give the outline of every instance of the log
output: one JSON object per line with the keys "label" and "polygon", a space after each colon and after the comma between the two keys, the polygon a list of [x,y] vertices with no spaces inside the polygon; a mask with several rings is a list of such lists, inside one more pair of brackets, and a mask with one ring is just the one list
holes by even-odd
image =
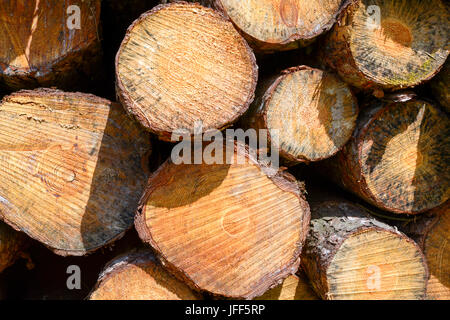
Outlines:
{"label": "log", "polygon": [[284,71],[279,75],[269,77],[261,81],[257,88],[255,101],[250,108],[246,121],[250,127],[257,129],[264,129],[268,131],[269,142],[272,142],[272,147],[277,148],[278,153],[292,164],[303,162],[319,161],[330,157],[337,153],[347,142],[350,138],[356,125],[356,120],[358,113],[357,100],[347,85],[334,75],[323,71],[306,66],[298,66]]}
{"label": "log", "polygon": [[302,255],[302,266],[310,280],[315,292],[324,299],[337,300],[380,300],[403,299],[424,299],[428,275],[426,261],[419,247],[410,239],[396,229],[371,217],[363,207],[344,200],[330,199],[326,196],[318,195],[314,200],[310,200],[312,218],[310,228]]}
{"label": "log", "polygon": [[76,0],[68,2],[57,0],[39,0],[31,1],[13,0],[2,3],[0,10],[0,84],[10,89],[33,88],[43,86],[57,86],[61,88],[68,89],[75,85],[83,85],[83,82],[88,82],[99,73],[97,65],[101,65],[101,49],[99,32],[100,14],[100,0]]}
{"label": "log", "polygon": [[427,291],[427,299],[434,300],[450,300],[450,251],[448,247],[450,240],[450,202],[446,202],[445,204],[428,212],[422,216],[417,218],[417,221],[413,223],[412,222],[399,224],[399,228],[409,236],[416,241],[423,251],[427,260],[430,274],[430,278],[428,282]]}
{"label": "log", "polygon": [[444,203],[449,197],[450,170],[448,169],[449,159],[447,151],[450,145],[450,125],[448,115],[429,102],[417,99],[413,99],[405,102],[395,102],[373,101],[363,108],[357,123],[357,127],[350,141],[336,157],[324,161],[317,169],[322,173],[344,188],[360,197],[371,204],[383,210],[401,214],[415,214],[427,211]]}
{"label": "log", "polygon": [[[150,179],[135,219],[135,226],[142,240],[153,247],[164,264],[178,277],[197,290],[207,291],[220,297],[251,299],[261,295],[287,277],[297,271],[299,264],[299,256],[309,223],[309,207],[303,196],[303,189],[293,176],[258,162],[253,151],[238,143],[231,145],[230,152],[223,151],[227,158],[220,164],[179,164],[179,158],[174,155],[155,172]],[[238,158],[246,160],[237,162]]]}
{"label": "log", "polygon": [[449,53],[448,40],[449,29],[448,25],[449,9],[441,0],[413,0],[409,1],[381,0],[376,2],[369,0],[355,0],[345,11],[326,39],[323,47],[324,59],[327,64],[338,72],[342,79],[354,86],[367,92],[371,92],[378,97],[383,97],[383,91],[393,91],[408,87],[414,87],[432,78],[440,69],[444,63]]}
{"label": "log", "polygon": [[254,299],[255,300],[319,300],[313,289],[309,286],[309,281],[304,274],[300,275],[292,275],[285,279],[283,283],[274,288],[269,290],[263,295]]}
{"label": "log", "polygon": [[4,97],[0,105],[0,218],[16,229],[24,232],[60,255],[84,255],[118,239],[133,224],[133,216],[149,175],[146,160],[151,149],[149,136],[135,123],[130,120],[121,106],[89,94],[71,93],[48,89],[37,89],[32,91],[24,90]]}
{"label": "log", "polygon": [[450,113],[450,92],[449,88],[450,84],[450,66],[449,68],[450,63],[446,63],[443,68],[435,78],[430,82],[433,95],[447,113]]}
{"label": "log", "polygon": [[26,238],[23,234],[16,231],[12,229],[4,223],[0,221],[0,273],[4,270],[10,266],[20,257],[21,253],[24,248],[26,244]]}
{"label": "log", "polygon": [[254,55],[249,47],[230,22],[213,10],[194,3],[173,3],[158,6],[145,13],[130,26],[116,57],[116,88],[118,97],[128,112],[132,115],[148,130],[156,134],[162,140],[170,141],[173,131],[184,129],[194,133],[195,123],[201,121],[204,131],[211,129],[221,129],[235,122],[248,108],[253,99],[257,80],[257,68]]}
{"label": "log", "polygon": [[122,255],[107,264],[99,277],[98,281],[89,298],[91,300],[201,300],[201,296],[192,291],[188,286],[175,278],[158,263],[150,250],[140,250]]}
{"label": "log", "polygon": [[336,21],[338,16],[350,2],[346,0],[323,0],[317,1],[295,0],[250,0],[246,1],[236,0],[212,0],[213,6],[227,16],[241,32],[249,43],[257,52],[264,53],[269,53],[274,51],[295,49],[304,46],[309,45],[315,38],[331,28]]}

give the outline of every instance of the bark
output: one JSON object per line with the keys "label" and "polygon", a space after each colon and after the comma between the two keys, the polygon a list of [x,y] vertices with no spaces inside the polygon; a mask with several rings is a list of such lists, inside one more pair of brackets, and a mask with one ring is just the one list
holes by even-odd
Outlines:
{"label": "bark", "polygon": [[57,254],[66,255],[84,255],[116,240],[132,225],[135,210],[149,174],[147,159],[151,148],[148,134],[140,130],[138,124],[131,122],[119,104],[88,94],[70,93],[48,89],[38,89],[31,91],[20,91],[4,97],[0,105],[0,139],[1,143],[0,160],[0,217],[16,229],[43,243]]}
{"label": "bark", "polygon": [[223,0],[212,0],[212,6],[230,19],[256,52],[261,53],[270,53],[275,51],[290,50],[309,45],[314,41],[316,37],[327,31],[332,27],[340,13],[348,6],[351,1],[343,0],[325,0],[317,1],[283,0],[279,1],[269,0],[255,0],[245,1]]}
{"label": "bark", "polygon": [[357,122],[357,127],[350,141],[339,154],[318,166],[319,171],[344,188],[381,209],[395,213],[415,214],[427,211],[444,203],[450,197],[448,192],[450,177],[448,168],[449,160],[447,151],[450,143],[449,132],[450,126],[448,116],[433,104],[423,100],[414,99],[404,102],[397,102],[373,101],[363,108]]}
{"label": "bark", "polygon": [[440,0],[416,0],[408,1],[382,0],[378,1],[366,0],[355,0],[341,16],[338,22],[326,38],[322,52],[327,63],[338,72],[342,79],[350,84],[367,92],[371,92],[378,97],[382,97],[385,91],[393,91],[408,87],[414,87],[430,79],[440,70],[448,55],[448,7]]}
{"label": "bark", "polygon": [[363,207],[349,202],[320,194],[316,194],[314,199],[310,199],[312,217],[310,230],[302,254],[302,266],[309,278],[316,293],[324,299],[368,300],[377,299],[422,299],[425,295],[428,273],[425,259],[422,254],[420,248],[410,239],[396,229],[371,217]]}
{"label": "bark", "polygon": [[[151,177],[136,217],[135,224],[141,239],[153,247],[164,264],[177,276],[188,283],[196,290],[208,291],[214,295],[235,298],[251,299],[262,294],[285,278],[297,271],[299,264],[299,256],[309,224],[309,207],[302,194],[303,190],[293,176],[257,162],[255,152],[238,143],[231,148],[231,155],[224,164],[175,164],[180,159],[174,158],[161,166]],[[245,165],[230,160],[231,156],[245,158]]]}
{"label": "bark", "polygon": [[[64,89],[77,88],[88,88],[101,73],[101,53],[99,24],[100,20],[100,0],[94,0],[84,1],[78,0],[67,3],[59,0],[27,1],[14,0],[3,3],[0,9],[0,86],[15,90],[23,88],[47,87],[54,86]],[[77,13],[70,5],[79,7],[79,21]]]}
{"label": "bark", "polygon": [[350,89],[347,85],[334,75],[323,71],[305,66],[300,66],[285,70],[279,75],[268,77],[260,82],[256,91],[256,98],[243,122],[252,128],[268,130],[268,140],[278,152],[282,156],[291,164],[306,162],[319,161],[330,157],[337,153],[347,142],[350,138],[356,125],[356,120],[358,113],[357,101]]}
{"label": "bark", "polygon": [[118,97],[127,110],[132,115],[148,130],[156,134],[162,140],[170,141],[172,134],[186,129],[189,134],[194,133],[195,124],[201,122],[204,132],[210,129],[221,129],[233,123],[246,111],[253,100],[257,79],[257,68],[254,55],[245,41],[227,20],[215,11],[197,4],[181,3],[172,3],[158,6],[145,13],[130,26],[116,58],[116,88]]}
{"label": "bark", "polygon": [[21,255],[22,251],[25,247],[27,241],[25,235],[16,231],[15,231],[5,224],[0,221],[0,273],[7,268],[13,264]]}
{"label": "bark", "polygon": [[195,293],[185,284],[176,279],[159,264],[151,251],[147,250],[132,251],[116,258],[107,264],[99,277],[98,281],[89,298],[91,300],[201,300],[201,296]]}

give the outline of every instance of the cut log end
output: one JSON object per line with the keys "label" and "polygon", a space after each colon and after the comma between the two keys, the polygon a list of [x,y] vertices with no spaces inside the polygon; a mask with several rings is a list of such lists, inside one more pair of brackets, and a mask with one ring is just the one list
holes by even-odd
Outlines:
{"label": "cut log end", "polygon": [[272,289],[268,291],[263,295],[253,300],[317,300],[319,299],[313,290],[310,286],[306,277],[303,274],[299,276],[297,275],[292,275],[285,279],[283,283]]}
{"label": "cut log end", "polygon": [[435,209],[432,213],[437,215],[437,219],[425,236],[423,249],[427,260],[430,273],[430,277],[427,289],[427,299],[446,300],[450,300],[450,250],[449,246],[450,238],[450,203],[447,204],[439,208]]}
{"label": "cut log end", "polygon": [[201,121],[204,130],[222,128],[232,123],[245,112],[252,101],[257,79],[257,68],[254,55],[249,47],[230,22],[213,10],[196,4],[179,3],[158,6],[144,14],[132,24],[127,33],[116,58],[117,89],[119,98],[130,113],[134,115],[147,129],[157,134],[161,139],[170,140],[172,132],[184,129],[193,134],[195,121]]}
{"label": "cut log end", "polygon": [[175,278],[162,267],[156,260],[150,251],[142,251],[140,252],[130,253],[117,258],[108,264],[101,274],[97,284],[90,296],[90,300],[198,300],[202,298],[195,293],[186,285]]}
{"label": "cut log end", "polygon": [[20,91],[4,98],[0,106],[0,197],[0,215],[6,222],[44,244],[57,253],[63,255],[83,255],[116,240],[132,225],[134,213],[148,177],[145,160],[150,150],[150,140],[147,133],[141,131],[137,123],[131,122],[121,106],[91,95],[78,93],[67,93],[57,90],[39,89],[31,91]]}
{"label": "cut log end", "polygon": [[280,154],[289,160],[297,162],[304,161],[318,161],[330,157],[339,151],[349,139],[356,125],[356,120],[358,113],[357,101],[347,85],[335,76],[317,69],[303,66],[287,70],[265,94],[264,115],[266,126],[269,130],[272,142],[279,150]]}
{"label": "cut log end", "polygon": [[307,1],[303,0],[250,0],[246,1],[236,0],[215,0],[216,7],[226,14],[243,33],[255,49],[259,51],[269,51],[294,49],[300,46],[308,44],[316,37],[332,27],[338,15],[349,1],[335,0]]}
{"label": "cut log end", "polygon": [[351,5],[340,23],[336,24],[329,36],[326,50],[327,60],[331,66],[335,67],[344,80],[359,88],[377,92],[381,90],[397,90],[403,88],[416,86],[432,78],[445,62],[448,55],[448,7],[440,0],[423,1],[419,0],[406,1],[386,0],[374,2],[369,0],[358,0]]}
{"label": "cut log end", "polygon": [[358,121],[357,128],[351,141],[336,158],[331,159],[323,164],[323,173],[328,175],[337,183],[381,209],[397,213],[417,214],[435,208],[449,199],[449,190],[450,172],[448,168],[449,160],[447,151],[450,144],[450,125],[448,115],[430,103],[419,100],[410,100],[405,102],[390,103],[374,102],[365,108]]}
{"label": "cut log end", "polygon": [[450,123],[448,117],[432,105],[418,100],[389,105],[377,115],[369,125],[361,138],[361,158],[363,175],[370,193],[388,209],[412,213],[416,213],[431,209],[445,202],[449,196],[449,183],[450,179],[448,167],[449,162],[447,151],[450,145],[450,137],[449,133]]}
{"label": "cut log end", "polygon": [[0,221],[0,273],[8,267],[12,265],[20,255],[21,252],[24,247],[26,242],[26,238],[23,234],[16,231],[12,229],[4,223]]}
{"label": "cut log end", "polygon": [[270,177],[264,173],[265,168],[261,166],[240,148],[235,148],[235,155],[244,155],[247,160],[246,164],[176,165],[170,162],[165,163],[150,180],[140,211],[136,218],[136,227],[142,239],[152,245],[173,272],[197,289],[204,290],[220,296],[251,299],[262,294],[268,289],[297,270],[299,263],[299,256],[306,232],[309,219],[309,207],[293,177],[279,173]]}
{"label": "cut log end", "polygon": [[360,207],[347,202],[337,201],[325,201],[311,206],[312,216],[312,222],[302,259],[302,263],[317,293],[324,299],[367,300],[406,299],[423,299],[425,295],[428,273],[425,259],[419,247],[409,238],[385,224],[379,222],[372,218]]}
{"label": "cut log end", "polygon": [[[44,1],[30,1],[25,4],[23,1],[10,1],[3,3],[0,9],[0,82],[13,89],[43,86],[69,85],[75,76],[79,76],[85,72],[89,72],[89,68],[82,67],[88,62],[99,56],[100,46],[99,28],[100,18],[100,0],[80,1],[82,0],[73,1],[69,4],[59,0],[48,0]],[[90,69],[94,69],[92,65]]]}

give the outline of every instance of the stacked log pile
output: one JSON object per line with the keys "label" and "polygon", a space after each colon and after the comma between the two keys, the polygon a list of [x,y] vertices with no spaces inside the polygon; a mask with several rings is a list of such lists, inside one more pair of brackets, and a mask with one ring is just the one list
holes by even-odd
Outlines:
{"label": "stacked log pile", "polygon": [[[449,211],[450,177],[448,98],[449,6],[443,0],[319,0],[209,0],[184,2],[167,0],[81,1],[11,0],[0,7],[0,291],[0,298],[44,296],[75,297],[66,290],[82,286],[83,298],[94,300],[185,300],[218,299],[301,300],[326,299],[450,299]],[[47,287],[37,280],[42,269],[57,272],[67,263],[67,282]],[[87,267],[94,260],[89,280],[77,279],[77,269]],[[37,257],[43,250],[59,262],[53,268]],[[19,257],[27,257],[29,266],[37,266],[28,278]]]}

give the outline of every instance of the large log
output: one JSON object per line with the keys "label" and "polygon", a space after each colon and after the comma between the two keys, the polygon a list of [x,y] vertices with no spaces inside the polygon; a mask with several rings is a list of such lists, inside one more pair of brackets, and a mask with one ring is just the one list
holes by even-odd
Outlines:
{"label": "large log", "polygon": [[[257,162],[253,153],[238,143],[231,148],[223,164],[180,164],[176,156],[161,166],[150,179],[134,223],[142,240],[152,246],[166,266],[177,276],[198,290],[203,290],[219,296],[251,299],[262,294],[298,269],[300,252],[307,232],[309,220],[309,207],[302,194],[302,188],[293,176]],[[238,158],[246,160],[237,162]]]}
{"label": "large log", "polygon": [[22,251],[26,243],[26,238],[23,234],[16,231],[12,229],[4,223],[0,221],[0,273],[5,269],[10,266],[19,258]]}
{"label": "large log", "polygon": [[399,228],[416,241],[422,249],[427,260],[430,274],[430,278],[428,282],[427,293],[427,299],[450,300],[450,251],[448,245],[450,241],[450,202],[446,202],[445,204],[428,212],[421,217],[418,217],[416,222],[411,222],[399,224]]}
{"label": "large log", "polygon": [[172,4],[160,5],[145,13],[130,26],[116,58],[117,95],[130,114],[136,117],[145,128],[158,135],[160,139],[171,141],[171,133],[177,130],[186,129],[193,133],[195,122],[201,121],[205,131],[209,129],[220,129],[231,124],[246,111],[253,99],[257,78],[257,68],[254,55],[244,40],[229,21],[213,10],[194,3],[174,3]]}
{"label": "large log", "polygon": [[331,157],[339,151],[347,142],[350,138],[356,125],[356,120],[358,113],[357,101],[347,84],[334,75],[323,71],[305,66],[300,66],[285,70],[279,75],[269,77],[260,82],[256,91],[256,98],[244,120],[248,126],[257,129],[266,129],[272,147],[277,148],[278,153],[291,163],[318,161]]}
{"label": "large log", "polygon": [[450,113],[450,62],[447,62],[437,76],[433,79],[430,83],[432,90],[434,96],[447,113]]}
{"label": "large log", "polygon": [[450,193],[449,189],[450,175],[448,150],[450,146],[450,122],[447,114],[428,102],[415,99],[404,102],[392,102],[375,101],[364,107],[359,117],[357,127],[350,141],[336,157],[326,160],[319,169],[324,174],[343,187],[381,209],[397,213],[404,213],[415,214],[427,211],[444,203],[449,197]]}
{"label": "large log", "polygon": [[287,278],[279,285],[269,290],[263,295],[254,299],[255,300],[317,300],[319,299],[310,285],[309,281],[303,273],[299,275],[292,275]]}
{"label": "large log", "polygon": [[30,1],[12,0],[2,2],[0,9],[0,84],[12,89],[31,88],[42,86],[56,86],[67,89],[72,85],[79,87],[85,82],[96,76],[101,55],[99,30],[100,16],[100,0],[91,0],[87,1],[75,0],[70,2],[57,0],[36,0]]}
{"label": "large log", "polygon": [[12,226],[44,244],[60,255],[83,255],[116,240],[132,225],[134,213],[148,177],[146,158],[150,149],[150,140],[148,134],[140,130],[138,124],[131,121],[120,105],[92,95],[47,89],[38,89],[31,91],[20,91],[3,98],[0,107],[0,208],[0,217]]}
{"label": "large log", "polygon": [[416,86],[432,78],[439,70],[444,63],[448,55],[449,9],[441,0],[382,0],[378,1],[368,0],[356,0],[348,8],[328,36],[322,51],[328,64],[336,70],[343,79],[352,85],[366,91],[372,91],[376,96],[381,97],[384,90],[394,90]]}
{"label": "large log", "polygon": [[101,273],[97,283],[90,295],[90,300],[200,300],[201,296],[192,291],[187,285],[175,278],[159,264],[153,254],[150,250],[142,250],[122,255],[109,262]]}
{"label": "large log", "polygon": [[280,50],[288,50],[293,49],[310,44],[315,38],[332,27],[338,16],[350,1],[344,0],[321,0],[317,1],[299,0],[211,0],[214,7],[225,14],[241,32],[254,49],[259,52],[270,52]]}
{"label": "large log", "polygon": [[367,300],[378,299],[382,300],[399,299],[423,299],[425,295],[428,276],[426,261],[420,249],[414,242],[396,229],[373,218],[364,208],[341,199],[330,198],[316,195],[314,200],[310,200],[312,218],[309,232],[302,255],[302,266],[309,278],[315,291],[324,299]]}

